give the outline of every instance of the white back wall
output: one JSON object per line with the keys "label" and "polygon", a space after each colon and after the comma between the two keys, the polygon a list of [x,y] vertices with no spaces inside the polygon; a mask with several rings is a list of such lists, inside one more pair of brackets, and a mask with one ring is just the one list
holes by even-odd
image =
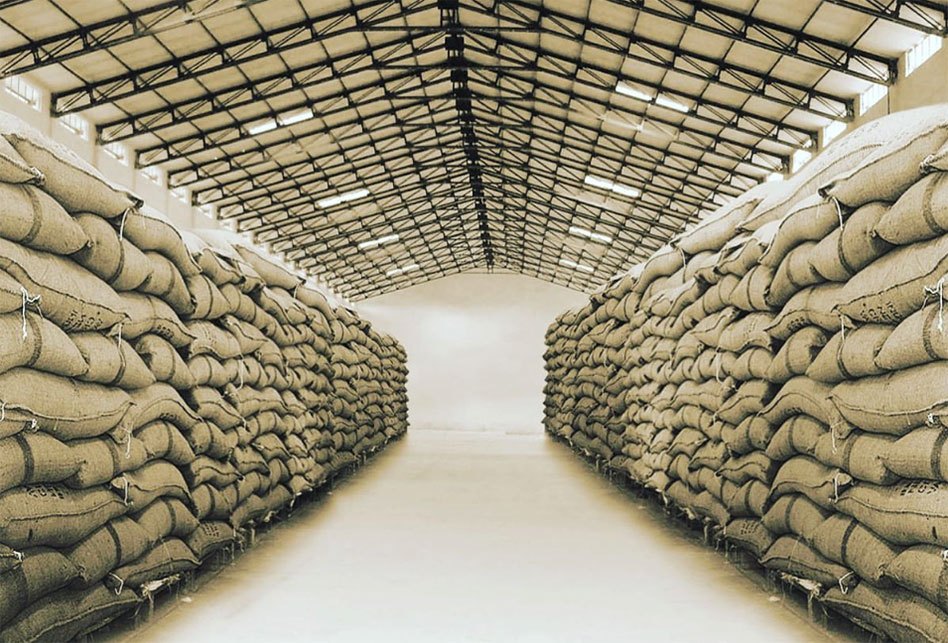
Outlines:
{"label": "white back wall", "polygon": [[589,298],[582,293],[520,275],[498,274],[461,274],[434,281],[362,302],[357,307],[360,314],[401,341],[407,350],[409,374],[408,391],[411,428],[428,429],[530,433],[542,432],[544,371],[544,333],[555,316],[567,309],[584,305]]}

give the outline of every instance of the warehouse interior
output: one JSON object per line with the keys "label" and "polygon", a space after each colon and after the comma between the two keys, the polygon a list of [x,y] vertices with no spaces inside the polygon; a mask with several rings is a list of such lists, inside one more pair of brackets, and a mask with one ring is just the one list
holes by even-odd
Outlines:
{"label": "warehouse interior", "polygon": [[944,320],[944,283],[948,270],[948,3],[944,0],[96,0],[0,0],[0,357],[0,641],[252,641],[948,641],[948,340]]}

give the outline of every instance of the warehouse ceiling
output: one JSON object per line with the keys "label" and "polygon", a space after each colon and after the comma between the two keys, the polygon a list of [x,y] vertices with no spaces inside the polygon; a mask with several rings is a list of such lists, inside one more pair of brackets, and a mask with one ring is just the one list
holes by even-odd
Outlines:
{"label": "warehouse ceiling", "polygon": [[636,263],[700,216],[772,174],[789,172],[793,155],[816,152],[821,127],[853,118],[853,98],[872,82],[887,84],[895,79],[897,57],[926,33],[946,34],[946,3],[928,0],[405,0],[0,0],[0,74],[27,74],[51,90],[53,116],[79,112],[94,125],[99,144],[127,144],[139,167],[159,165],[172,188],[187,187],[195,205],[213,204],[220,218],[323,280],[353,301],[469,270],[513,271],[581,290],[595,288]]}

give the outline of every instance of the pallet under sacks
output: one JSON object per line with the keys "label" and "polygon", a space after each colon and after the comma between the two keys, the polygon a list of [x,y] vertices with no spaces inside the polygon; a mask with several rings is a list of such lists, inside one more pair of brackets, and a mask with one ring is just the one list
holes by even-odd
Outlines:
{"label": "pallet under sacks", "polygon": [[857,130],[824,151],[788,181],[762,184],[715,212],[599,294],[582,309],[562,314],[547,331],[546,429],[614,474],[652,492],[785,579],[794,579],[823,604],[869,630],[897,641],[948,641],[948,600],[946,594],[948,535],[948,331],[943,299],[948,255],[948,105],[891,115]]}
{"label": "pallet under sacks", "polygon": [[333,309],[321,294],[306,287],[301,279],[228,238],[208,232],[207,239],[179,231],[165,221],[139,213],[140,200],[114,186],[78,158],[17,121],[0,118],[0,197],[6,212],[0,223],[0,478],[0,639],[7,641],[67,640],[98,628],[140,604],[149,592],[247,539],[255,528],[286,512],[301,495],[319,489],[404,433],[407,427],[405,353],[401,346],[346,309]]}

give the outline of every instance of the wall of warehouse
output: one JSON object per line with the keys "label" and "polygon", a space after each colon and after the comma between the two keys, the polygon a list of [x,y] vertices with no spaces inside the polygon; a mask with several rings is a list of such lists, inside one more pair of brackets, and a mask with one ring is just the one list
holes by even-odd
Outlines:
{"label": "wall of warehouse", "polygon": [[219,228],[217,221],[203,214],[196,208],[174,196],[165,186],[159,185],[132,167],[130,163],[123,163],[108,155],[94,142],[95,134],[93,126],[88,140],[71,131],[56,119],[50,116],[49,106],[50,94],[41,87],[41,101],[38,109],[18,99],[6,91],[0,91],[0,110],[17,116],[54,140],[64,145],[98,169],[112,181],[129,189],[144,200],[147,209],[151,208],[163,214],[176,224],[185,229]]}
{"label": "wall of warehouse", "polygon": [[[90,136],[86,138],[76,134],[50,115],[50,92],[34,80],[29,78],[30,83],[40,91],[40,103],[35,107],[26,103],[0,87],[0,111],[15,115],[50,138],[64,145],[96,168],[117,185],[123,186],[144,200],[144,213],[161,214],[183,230],[222,229],[220,223],[190,204],[190,198],[186,201],[182,200],[163,184],[157,183],[132,166],[134,162],[133,157],[126,163],[118,160],[108,154],[94,142],[95,134],[94,126],[90,124]],[[335,305],[351,305],[348,301],[338,295],[319,280],[310,280],[310,286],[317,288]],[[257,248],[262,254],[270,256],[265,250]],[[269,256],[276,261],[280,258]]]}
{"label": "wall of warehouse", "polygon": [[585,294],[527,277],[504,274],[460,274],[369,300],[358,305],[359,313],[402,341],[408,354],[411,428],[526,433],[542,432],[545,332],[554,317],[568,308],[582,306],[589,299]]}
{"label": "wall of warehouse", "polygon": [[941,103],[948,103],[948,42],[942,48],[909,75],[905,75],[905,56],[900,56],[898,80],[888,89],[887,95],[863,114],[856,117],[846,130],[847,132],[885,115],[914,108]]}

